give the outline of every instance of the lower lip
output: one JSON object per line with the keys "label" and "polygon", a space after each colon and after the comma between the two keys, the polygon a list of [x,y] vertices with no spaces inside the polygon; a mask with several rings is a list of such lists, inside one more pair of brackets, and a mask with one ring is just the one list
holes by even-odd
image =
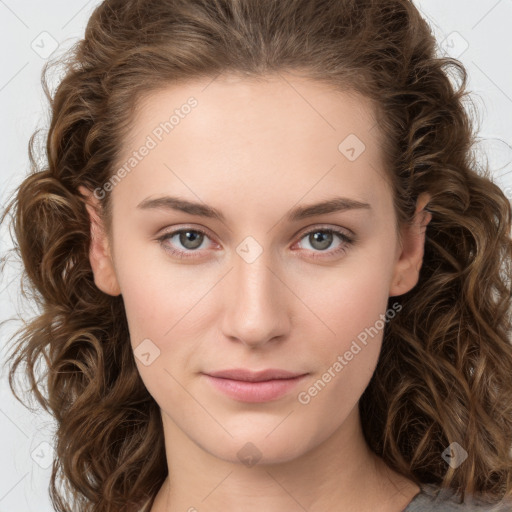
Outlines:
{"label": "lower lip", "polygon": [[289,393],[294,387],[306,377],[306,375],[288,379],[280,379],[258,382],[253,382],[241,381],[224,378],[214,377],[204,374],[214,387],[233,399],[245,402],[260,403],[275,400]]}

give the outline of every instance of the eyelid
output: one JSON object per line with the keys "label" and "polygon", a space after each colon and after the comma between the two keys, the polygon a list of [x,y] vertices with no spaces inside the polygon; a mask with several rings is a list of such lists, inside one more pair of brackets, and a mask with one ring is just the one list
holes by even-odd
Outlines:
{"label": "eyelid", "polygon": [[167,236],[173,236],[180,232],[185,231],[192,231],[201,233],[207,236],[210,240],[214,240],[215,238],[208,229],[204,228],[205,227],[196,226],[192,224],[186,224],[182,226],[178,225],[167,228],[163,228],[163,229],[159,231],[155,238],[158,239]]}
{"label": "eyelid", "polygon": [[294,236],[294,238],[298,237],[302,237],[312,231],[319,230],[324,230],[329,231],[340,232],[344,234],[349,238],[355,241],[356,239],[356,235],[353,231],[348,228],[339,226],[334,226],[331,224],[323,224],[312,224],[304,228],[298,232],[298,234]]}

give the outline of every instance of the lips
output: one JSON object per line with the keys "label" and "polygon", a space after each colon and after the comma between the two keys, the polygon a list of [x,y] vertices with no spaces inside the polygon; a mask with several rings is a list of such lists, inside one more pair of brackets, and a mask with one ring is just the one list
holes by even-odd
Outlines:
{"label": "lips", "polygon": [[307,374],[300,374],[283,370],[270,369],[262,371],[256,372],[240,369],[234,369],[232,370],[225,370],[208,374],[203,374],[205,381],[215,389],[231,399],[241,402],[252,403],[262,403],[274,401],[289,396],[294,389],[305,379]]}
{"label": "lips", "polygon": [[205,373],[210,376],[214,377],[247,382],[261,382],[275,380],[292,379],[306,374],[289,371],[282,369],[267,369],[256,371],[240,368],[236,368],[234,369],[229,369]]}

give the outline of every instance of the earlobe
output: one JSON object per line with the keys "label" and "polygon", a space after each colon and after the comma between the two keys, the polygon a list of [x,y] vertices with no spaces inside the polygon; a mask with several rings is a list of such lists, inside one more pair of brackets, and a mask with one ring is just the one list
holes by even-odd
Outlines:
{"label": "earlobe", "polygon": [[431,213],[424,209],[430,200],[430,195],[426,192],[419,195],[416,205],[415,217],[412,224],[402,229],[402,242],[401,252],[395,265],[393,278],[389,292],[389,296],[397,296],[409,292],[417,284],[421,267],[423,262],[425,239],[426,228],[432,217]]}
{"label": "earlobe", "polygon": [[94,277],[94,281],[96,285],[100,290],[109,295],[116,296],[121,293],[114,266],[109,242],[103,222],[99,214],[100,210],[99,200],[85,186],[80,186],[79,190],[82,195],[86,197],[86,208],[89,216],[91,241],[89,251],[89,258]]}

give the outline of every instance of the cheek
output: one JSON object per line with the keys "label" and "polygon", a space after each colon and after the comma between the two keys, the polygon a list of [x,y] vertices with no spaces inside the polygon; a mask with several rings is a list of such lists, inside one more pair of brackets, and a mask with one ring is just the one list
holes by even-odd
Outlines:
{"label": "cheek", "polygon": [[184,324],[180,320],[185,318],[192,303],[197,302],[200,296],[207,292],[207,283],[203,284],[194,277],[193,266],[188,266],[184,271],[166,260],[164,255],[158,253],[162,250],[153,247],[157,242],[148,243],[146,248],[137,250],[137,242],[129,243],[127,238],[123,245],[131,247],[130,251],[120,252],[115,264],[116,272],[124,303],[133,345],[136,346],[142,339],[149,338],[153,339],[158,343],[168,339],[175,325],[180,321],[179,328]]}
{"label": "cheek", "polygon": [[[306,338],[310,340],[318,340],[311,355],[318,363],[318,370],[321,381],[316,387],[321,389],[324,384],[341,400],[351,399],[357,400],[369,381],[377,363],[386,326],[394,315],[395,311],[386,312],[389,295],[389,282],[388,277],[391,270],[391,259],[376,247],[374,251],[369,251],[359,257],[348,260],[336,270],[331,269],[314,281],[302,281],[302,293],[310,310],[315,312],[317,316],[308,314],[302,322],[300,330],[307,333]],[[324,396],[330,394],[329,390]]]}
{"label": "cheek", "polygon": [[[314,307],[330,330],[322,326],[321,332],[326,333],[315,346],[314,350],[309,346],[310,359],[317,361],[315,375],[298,390],[297,399],[302,412],[315,424],[314,418],[321,419],[316,428],[320,431],[324,429],[333,429],[345,420],[350,411],[355,407],[371,378],[378,361],[385,327],[392,315],[386,316],[388,294],[375,272],[361,272],[343,280],[344,287],[332,286],[327,292],[328,299],[321,302],[319,298]],[[309,335],[305,336],[310,340],[320,338],[314,334],[319,327],[319,322],[310,321],[303,324]]]}
{"label": "cheek", "polygon": [[381,315],[385,314],[389,295],[389,277],[392,269],[389,255],[377,250],[365,252],[361,251],[347,259],[337,268],[328,268],[316,273],[314,279],[309,277],[298,282],[298,297],[304,297],[303,301],[309,310],[315,314],[307,314],[303,328],[320,333],[326,341],[330,351],[348,349],[351,340],[357,338],[362,341],[369,336],[368,331],[374,332],[374,328],[382,330]]}
{"label": "cheek", "polygon": [[[197,345],[196,341],[202,332],[196,316],[206,302],[200,299],[207,297],[212,285],[212,279],[197,279],[197,273],[192,265],[180,268],[165,261],[165,259],[147,251],[139,253],[135,250],[116,261],[116,270],[125,308],[131,343],[139,372],[149,391],[159,396],[173,382],[171,375],[175,375],[179,379],[177,373],[193,363],[193,356],[197,356]],[[147,264],[151,257],[152,265]]]}
{"label": "cheek", "polygon": [[145,338],[157,340],[169,329],[170,325],[163,322],[164,317],[161,313],[161,309],[168,306],[171,311],[172,305],[169,301],[169,297],[165,300],[154,285],[152,276],[145,277],[135,271],[133,274],[126,275],[121,284],[121,288],[132,344],[134,348]]}

